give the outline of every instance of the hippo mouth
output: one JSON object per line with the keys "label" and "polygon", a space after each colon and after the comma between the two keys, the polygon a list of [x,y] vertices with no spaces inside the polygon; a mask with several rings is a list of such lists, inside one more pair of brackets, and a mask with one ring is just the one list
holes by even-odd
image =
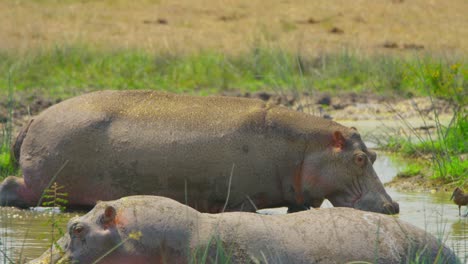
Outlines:
{"label": "hippo mouth", "polygon": [[360,193],[354,198],[353,198],[351,202],[351,206],[349,207],[356,208],[356,204],[361,200],[362,196],[362,194]]}
{"label": "hippo mouth", "polygon": [[361,185],[359,181],[353,181],[351,186],[353,187],[346,190],[343,190],[336,192],[328,197],[325,197],[332,203],[334,207],[346,207],[358,209],[359,203],[360,203],[363,196],[364,196],[363,193]]}
{"label": "hippo mouth", "polygon": [[346,207],[358,209],[357,207],[363,195],[359,191],[359,193],[351,195],[346,193],[342,193],[333,195],[326,198],[332,203],[334,207]]}
{"label": "hippo mouth", "polygon": [[373,199],[371,194],[366,194],[360,193],[352,195],[347,196],[342,193],[341,195],[336,195],[328,198],[334,207],[347,207],[356,209],[361,210],[374,212],[386,214],[399,214],[399,204],[391,200],[384,200],[379,203],[375,201],[378,199]]}

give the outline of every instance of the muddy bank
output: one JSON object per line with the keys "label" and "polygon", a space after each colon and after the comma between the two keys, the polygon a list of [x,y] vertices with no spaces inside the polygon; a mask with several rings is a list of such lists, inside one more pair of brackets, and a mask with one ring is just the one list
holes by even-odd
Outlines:
{"label": "muddy bank", "polygon": [[406,192],[410,191],[421,192],[443,192],[452,193],[455,188],[459,187],[463,189],[468,189],[468,181],[461,185],[456,182],[447,183],[442,180],[438,179],[430,179],[429,176],[421,175],[423,174],[409,177],[399,176],[394,177],[390,182],[384,184],[385,188],[386,187],[392,188],[396,190]]}
{"label": "muddy bank", "polygon": [[[450,193],[453,192],[454,188],[458,186],[456,183],[447,183],[439,179],[428,179],[428,177],[421,175],[417,175],[409,177],[398,176],[394,177],[390,182],[383,184],[387,187],[392,188],[396,190],[405,192],[409,191],[422,192],[446,192]],[[468,187],[466,184],[464,188]]]}
{"label": "muddy bank", "polygon": [[253,98],[259,99],[274,104],[283,105],[287,107],[338,121],[343,120],[383,120],[387,119],[396,120],[400,118],[415,118],[422,117],[432,119],[431,113],[435,110],[441,115],[450,115],[452,111],[450,103],[446,101],[436,99],[433,101],[427,97],[408,98],[382,96],[371,93],[343,93],[333,96],[326,93],[312,93],[292,94],[261,92],[254,93],[226,92],[222,95],[231,96]]}

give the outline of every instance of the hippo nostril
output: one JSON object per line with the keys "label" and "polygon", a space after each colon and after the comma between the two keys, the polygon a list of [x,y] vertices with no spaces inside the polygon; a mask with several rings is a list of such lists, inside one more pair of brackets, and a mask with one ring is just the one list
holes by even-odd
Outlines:
{"label": "hippo nostril", "polygon": [[387,214],[398,214],[399,212],[399,207],[398,203],[394,202],[390,203],[384,203],[383,207],[384,209],[384,213]]}

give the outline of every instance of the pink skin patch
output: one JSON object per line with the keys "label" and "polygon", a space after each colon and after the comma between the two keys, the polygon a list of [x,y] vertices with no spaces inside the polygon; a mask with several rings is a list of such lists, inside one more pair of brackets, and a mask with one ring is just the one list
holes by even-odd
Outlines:
{"label": "pink skin patch", "polygon": [[[320,176],[319,172],[318,172],[312,168],[308,168],[306,166],[303,171],[303,175],[302,175],[304,186],[306,189],[310,189],[312,192],[316,192],[313,190],[315,189],[319,190],[322,195],[325,195],[332,192],[335,188],[331,183],[321,177]],[[321,197],[324,198],[326,197]]]}
{"label": "pink skin patch", "polygon": [[301,164],[295,169],[293,179],[293,186],[295,193],[295,199],[297,204],[303,204],[304,202],[303,189],[302,174],[302,170],[303,162],[301,162]]}
{"label": "pink skin patch", "polygon": [[340,131],[335,131],[333,134],[332,144],[334,148],[336,148],[340,150],[343,150],[345,145],[346,140]]}
{"label": "pink skin patch", "polygon": [[123,212],[121,211],[123,210],[117,210],[117,211],[113,220],[110,224],[109,227],[111,226],[124,227],[128,225],[128,221],[125,217]]}

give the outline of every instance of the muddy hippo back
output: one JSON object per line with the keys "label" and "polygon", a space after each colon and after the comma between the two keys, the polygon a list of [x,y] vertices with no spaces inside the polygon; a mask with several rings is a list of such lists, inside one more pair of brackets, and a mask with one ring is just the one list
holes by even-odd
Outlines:
{"label": "muddy hippo back", "polygon": [[[251,199],[268,200],[270,204],[281,203],[278,194],[282,192],[278,177],[285,173],[291,174],[302,153],[290,150],[296,145],[292,140],[269,133],[265,125],[266,113],[269,106],[260,101],[225,97],[197,97],[145,91],[103,91],[80,96],[56,105],[43,112],[32,123],[21,147],[20,163],[26,184],[34,189],[38,196],[57,172],[56,182],[66,186],[71,205],[94,205],[97,200],[109,200],[132,194],[156,194],[170,197],[180,201],[187,200],[204,212],[215,205],[223,206],[227,194],[229,179],[232,171],[232,195],[229,203],[237,207],[246,199],[245,194],[252,195]],[[260,197],[255,197],[256,193],[261,193]]]}
{"label": "muddy hippo back", "polygon": [[94,263],[98,258],[100,263],[212,263],[217,257],[220,262],[239,263],[346,263],[350,262],[390,264],[395,263],[458,263],[456,257],[452,251],[429,234],[420,229],[389,216],[346,208],[335,208],[305,211],[300,213],[275,216],[241,212],[214,214],[200,213],[193,209],[168,198],[152,196],[132,196],[113,201],[98,203],[95,208],[86,215],[72,219],[68,224],[68,233],[57,242],[63,250],[48,251],[32,263],[46,263],[50,256],[59,263]]}

